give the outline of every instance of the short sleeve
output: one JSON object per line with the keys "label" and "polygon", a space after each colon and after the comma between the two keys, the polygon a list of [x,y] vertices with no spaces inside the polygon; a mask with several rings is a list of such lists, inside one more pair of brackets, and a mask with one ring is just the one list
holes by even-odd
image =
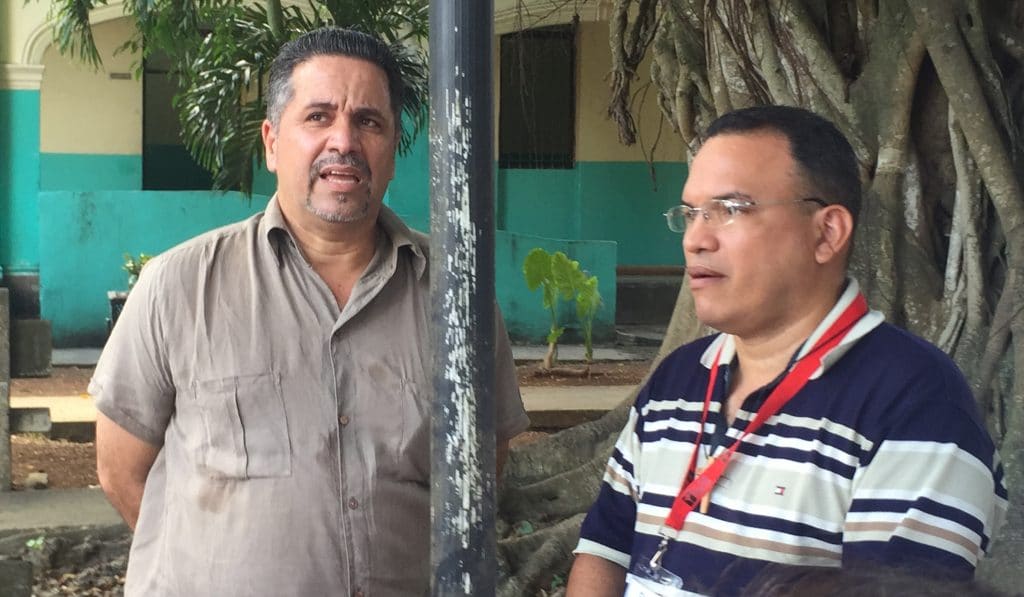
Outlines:
{"label": "short sleeve", "polygon": [[496,431],[497,443],[505,442],[529,428],[530,422],[524,407],[518,385],[513,353],[500,309],[495,305],[495,361]]}
{"label": "short sleeve", "polygon": [[[620,434],[607,464],[597,499],[588,512],[581,526],[581,537],[573,553],[584,553],[600,557],[629,569],[639,493],[637,465],[640,461],[639,427],[642,423],[637,405],[630,408],[628,421]],[[644,403],[645,388],[637,399],[637,404]]]}
{"label": "short sleeve", "polygon": [[150,444],[158,446],[162,445],[166,428],[173,412],[175,393],[169,370],[166,349],[168,344],[163,325],[166,315],[160,306],[167,304],[163,293],[169,290],[161,285],[163,260],[158,257],[148,263],[130,294],[103,350],[88,389],[99,411],[133,435]]}

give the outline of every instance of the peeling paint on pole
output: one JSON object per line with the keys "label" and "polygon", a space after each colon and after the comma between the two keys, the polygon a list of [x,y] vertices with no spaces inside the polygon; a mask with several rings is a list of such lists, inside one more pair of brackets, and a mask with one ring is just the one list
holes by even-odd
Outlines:
{"label": "peeling paint on pole", "polygon": [[431,225],[431,276],[435,398],[432,437],[432,595],[487,595],[495,592],[495,479],[494,358],[493,117],[491,79],[493,4],[488,1],[466,3],[450,0],[430,3],[431,108],[430,117]]}

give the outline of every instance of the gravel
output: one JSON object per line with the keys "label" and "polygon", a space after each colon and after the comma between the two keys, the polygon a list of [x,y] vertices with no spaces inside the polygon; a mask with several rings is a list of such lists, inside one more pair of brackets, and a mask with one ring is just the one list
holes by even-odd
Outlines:
{"label": "gravel", "polygon": [[56,529],[33,531],[21,531],[0,539],[0,558],[26,561],[31,563],[33,570],[33,586],[32,593],[35,597],[78,596],[123,596],[124,577],[131,538],[130,533],[121,525],[111,527]]}

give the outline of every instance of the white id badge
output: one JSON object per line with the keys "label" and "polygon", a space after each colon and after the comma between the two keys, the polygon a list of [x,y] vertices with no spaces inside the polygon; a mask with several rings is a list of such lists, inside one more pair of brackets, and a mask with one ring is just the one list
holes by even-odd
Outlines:
{"label": "white id badge", "polygon": [[679,587],[672,584],[663,584],[653,579],[647,578],[630,573],[626,578],[626,586],[624,597],[676,597],[693,594],[682,590],[680,580]]}

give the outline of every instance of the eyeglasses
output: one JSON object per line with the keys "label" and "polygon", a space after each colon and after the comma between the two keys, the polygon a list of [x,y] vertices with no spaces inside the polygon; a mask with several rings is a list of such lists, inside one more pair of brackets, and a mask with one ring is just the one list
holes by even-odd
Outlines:
{"label": "eyeglasses", "polygon": [[768,201],[758,201],[751,199],[726,197],[709,199],[701,208],[684,205],[676,205],[664,213],[669,229],[678,233],[683,233],[696,219],[700,215],[706,223],[713,227],[721,227],[732,223],[738,214],[748,213],[757,208],[795,203],[812,202],[824,207],[828,205],[824,200],[815,197],[790,200]]}

